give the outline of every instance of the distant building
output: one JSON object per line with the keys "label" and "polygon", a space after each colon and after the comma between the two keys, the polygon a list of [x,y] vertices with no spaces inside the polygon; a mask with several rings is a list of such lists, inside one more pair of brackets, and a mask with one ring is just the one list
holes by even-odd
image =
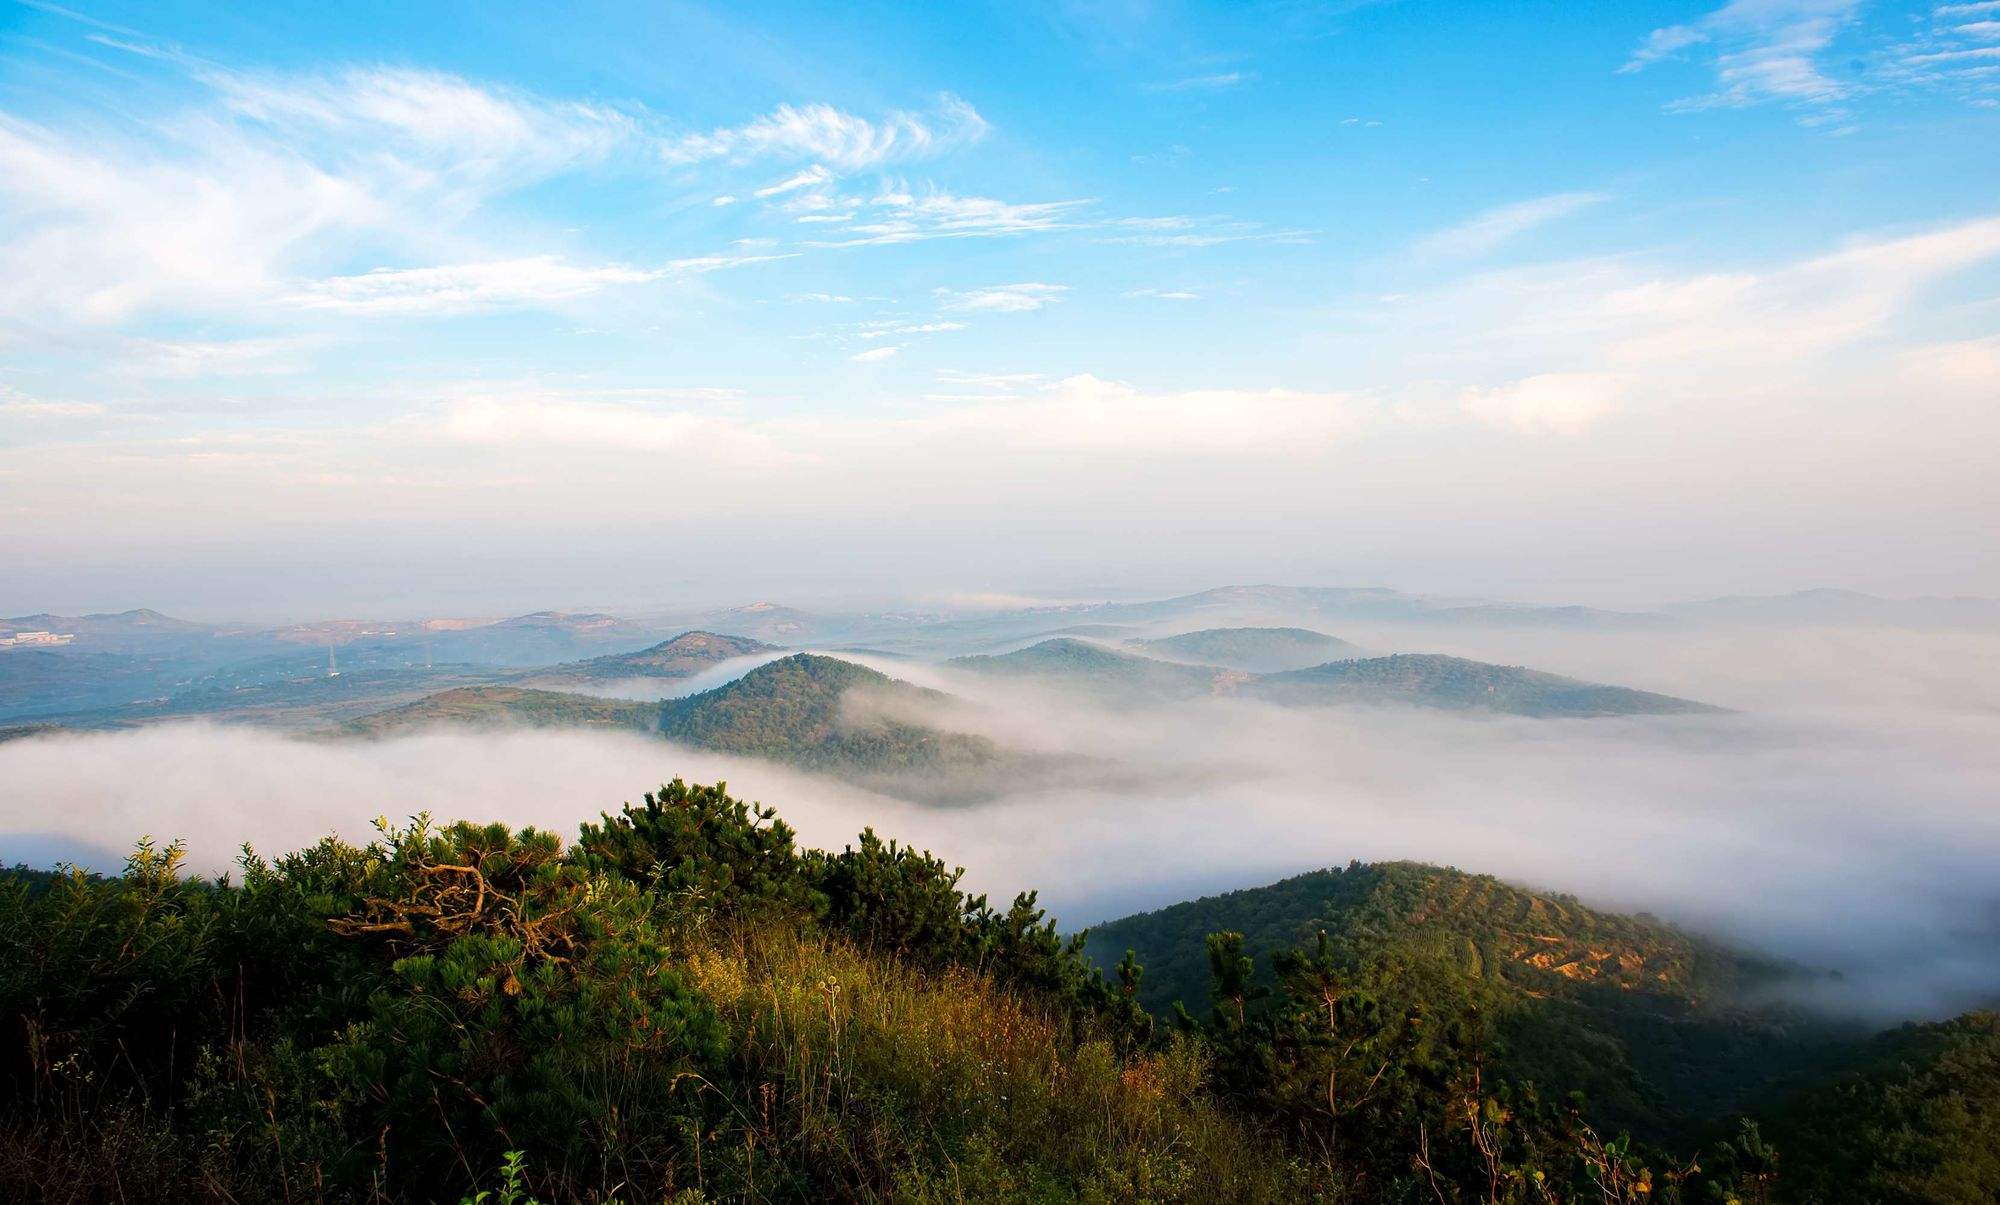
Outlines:
{"label": "distant building", "polygon": [[74,634],[60,634],[42,630],[35,631],[17,631],[12,636],[0,638],[0,647],[25,646],[54,646],[67,645],[74,640]]}

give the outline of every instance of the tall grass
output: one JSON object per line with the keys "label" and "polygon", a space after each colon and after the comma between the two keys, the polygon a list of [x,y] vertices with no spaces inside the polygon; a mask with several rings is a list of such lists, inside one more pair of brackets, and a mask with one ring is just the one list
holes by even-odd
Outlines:
{"label": "tall grass", "polygon": [[708,1145],[710,1167],[725,1162],[735,1188],[752,1196],[786,1193],[785,1168],[811,1168],[822,1186],[850,1199],[922,1201],[1090,1200],[1121,1201],[1291,1201],[1312,1195],[1305,1170],[1209,1105],[1203,1092],[1205,1061],[1195,1044],[1174,1040],[1159,1051],[1122,1058],[1108,1041],[963,967],[929,971],[860,951],[838,939],[791,927],[733,927],[690,954],[689,977],[725,1020],[744,1082],[758,1085]]}

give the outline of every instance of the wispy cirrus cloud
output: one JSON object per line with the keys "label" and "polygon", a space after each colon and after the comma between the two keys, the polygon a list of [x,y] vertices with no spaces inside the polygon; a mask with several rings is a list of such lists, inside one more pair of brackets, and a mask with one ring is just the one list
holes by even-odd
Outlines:
{"label": "wispy cirrus cloud", "polygon": [[679,166],[715,160],[743,163],[764,159],[811,161],[849,172],[938,155],[981,140],[991,127],[975,108],[954,94],[941,93],[930,113],[893,112],[876,120],[859,116],[827,104],[783,105],[740,126],[722,128],[667,141],[660,146],[660,155],[667,164]]}
{"label": "wispy cirrus cloud", "polygon": [[1254,78],[1254,74],[1241,71],[1225,72],[1185,77],[1166,82],[1149,85],[1147,90],[1155,92],[1215,91],[1236,87]]}
{"label": "wispy cirrus cloud", "polygon": [[947,309],[1004,313],[1027,312],[1041,309],[1061,299],[1070,289],[1067,285],[1038,282],[1023,282],[966,290],[937,289],[937,294]]}
{"label": "wispy cirrus cloud", "polygon": [[[824,220],[839,227],[841,236],[815,241],[815,245],[833,247],[888,245],[943,239],[988,238],[1075,229],[1081,225],[1081,211],[1092,203],[1087,200],[1015,203],[988,197],[961,195],[933,188],[917,192],[894,184],[866,200],[849,202],[855,210],[831,215],[810,212],[799,220]],[[827,198],[820,198],[814,209],[828,207]]]}
{"label": "wispy cirrus cloud", "polygon": [[1565,218],[1608,199],[1606,193],[1573,191],[1552,194],[1489,209],[1460,224],[1432,234],[1418,241],[1414,249],[1418,255],[1427,258],[1472,258],[1490,253],[1514,238],[1540,226]]}
{"label": "wispy cirrus cloud", "polygon": [[1619,70],[1626,73],[1637,72],[1657,62],[1697,48],[1705,50],[1717,84],[1712,91],[1678,101],[1671,107],[1683,110],[1744,106],[1766,101],[1781,101],[1809,105],[1828,105],[1848,95],[1850,86],[1825,74],[1818,61],[1857,14],[1861,0],[1734,0],[1697,21],[1654,29]]}
{"label": "wispy cirrus cloud", "polygon": [[553,256],[411,268],[379,269],[357,275],[329,278],[308,283],[289,297],[290,303],[304,309],[379,316],[453,315],[513,306],[554,304],[582,298],[613,287],[644,284],[675,276],[692,275],[790,257],[786,255],[740,254],[691,257],[650,269],[618,264],[581,266]]}

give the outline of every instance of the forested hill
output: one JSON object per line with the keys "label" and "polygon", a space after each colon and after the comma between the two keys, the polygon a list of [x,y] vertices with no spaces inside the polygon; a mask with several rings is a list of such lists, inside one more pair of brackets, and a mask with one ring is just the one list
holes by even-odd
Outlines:
{"label": "forested hill", "polygon": [[1055,638],[1004,655],[959,657],[944,663],[952,668],[988,676],[1045,682],[1058,688],[1104,700],[1155,700],[1187,698],[1225,692],[1242,674],[1215,667],[1181,664],[1123,652],[1081,639]]}
{"label": "forested hill", "polygon": [[1486,711],[1542,718],[1715,713],[1722,709],[1672,696],[1582,681],[1519,667],[1501,666],[1450,656],[1431,654],[1401,654],[1386,657],[1334,662],[1312,668],[1262,676],[1244,689],[1247,694],[1284,705],[1371,704],[1397,703],[1449,710]]}
{"label": "forested hill", "polygon": [[780,651],[778,646],[746,637],[717,634],[703,631],[689,631],[647,648],[633,652],[608,655],[552,667],[535,673],[533,681],[554,683],[649,678],[676,680],[692,677],[733,659]]}
{"label": "forested hill", "polygon": [[413,702],[348,721],[339,730],[346,735],[379,737],[443,727],[506,727],[620,729],[649,733],[657,723],[657,704],[506,686],[471,686],[439,692]]}
{"label": "forested hill", "polygon": [[[1059,638],[1002,655],[960,657],[944,663],[948,667],[990,677],[1025,681],[1102,703],[1159,702],[1215,696],[1240,696],[1288,706],[1393,705],[1547,718],[1714,713],[1721,709],[1666,695],[1581,681],[1537,671],[1435,654],[1406,654],[1355,660],[1336,660],[1309,668],[1262,674],[1220,666],[1161,660],[1077,639]],[[1236,638],[1214,633],[1200,633],[1228,644]]]}
{"label": "forested hill", "polygon": [[1153,655],[1254,673],[1268,673],[1307,668],[1336,660],[1361,656],[1360,647],[1335,637],[1304,628],[1280,627],[1212,628],[1174,636],[1133,642]]}
{"label": "forested hill", "polygon": [[1190,901],[1096,926],[1089,932],[1089,948],[1108,966],[1127,946],[1139,950],[1149,971],[1141,999],[1162,1010],[1178,1000],[1196,1008],[1208,1003],[1208,966],[1202,941],[1208,933],[1229,929],[1244,934],[1248,947],[1265,952],[1308,944],[1323,930],[1336,940],[1383,948],[1394,946],[1434,955],[1468,978],[1493,980],[1556,995],[1595,985],[1664,996],[1691,1004],[1741,993],[1747,984],[1777,974],[1780,968],[1684,933],[1655,919],[1596,911],[1569,897],[1533,892],[1491,877],[1415,862],[1386,862],[1317,870],[1265,886]]}
{"label": "forested hill", "polygon": [[1130,948],[1148,970],[1139,996],[1149,1008],[1205,1011],[1210,1003],[1210,933],[1240,933],[1261,985],[1272,982],[1271,955],[1311,944],[1324,932],[1334,953],[1390,1007],[1449,1011],[1478,1007],[1496,1026],[1499,1056],[1516,1074],[1584,1089],[1602,1121],[1656,1135],[1743,1109],[1770,1076],[1808,1065],[1842,1032],[1786,1010],[1741,1007],[1738,1001],[1806,972],[1724,947],[1650,918],[1597,911],[1564,896],[1533,892],[1484,875],[1399,861],[1316,871],[1262,887],[1192,901],[1094,927],[1086,949],[1102,965],[1112,965]]}
{"label": "forested hill", "polygon": [[797,654],[764,665],[719,688],[663,703],[659,712],[659,732],[670,739],[702,748],[784,762],[908,796],[949,802],[996,793],[1007,771],[1028,769],[1029,760],[977,735],[941,730],[913,718],[936,713],[952,701],[944,694],[911,685],[850,661],[812,654]]}

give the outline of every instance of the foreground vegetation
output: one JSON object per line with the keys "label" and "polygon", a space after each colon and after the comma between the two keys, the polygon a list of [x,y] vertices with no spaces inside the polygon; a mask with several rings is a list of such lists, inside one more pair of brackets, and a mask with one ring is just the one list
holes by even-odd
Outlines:
{"label": "foreground vegetation", "polygon": [[[695,1202],[710,1200],[1572,1202],[1990,1199],[1995,1091],[1996,1024],[1978,1016],[1867,1051],[1790,1123],[1785,1161],[1751,1122],[1703,1145],[1641,1145],[1598,1127],[1590,1105],[1526,1077],[1474,998],[1409,990],[1447,967],[1343,933],[1279,951],[1260,975],[1237,932],[1205,936],[1211,1008],[1157,1023],[1142,1004],[1144,973],[1130,956],[1107,979],[1026,895],[1002,909],[960,891],[955,869],[868,832],[839,853],[800,849],[771,812],[679,781],[584,828],[569,845],[551,833],[415,819],[362,848],[333,839],[270,861],[246,849],[239,877],[220,882],[183,876],[179,847],[140,846],[121,877],[19,872],[0,878],[0,1200],[432,1201],[437,1200]],[[1881,1159],[1828,1136],[1852,1133],[1882,1145]]]}

